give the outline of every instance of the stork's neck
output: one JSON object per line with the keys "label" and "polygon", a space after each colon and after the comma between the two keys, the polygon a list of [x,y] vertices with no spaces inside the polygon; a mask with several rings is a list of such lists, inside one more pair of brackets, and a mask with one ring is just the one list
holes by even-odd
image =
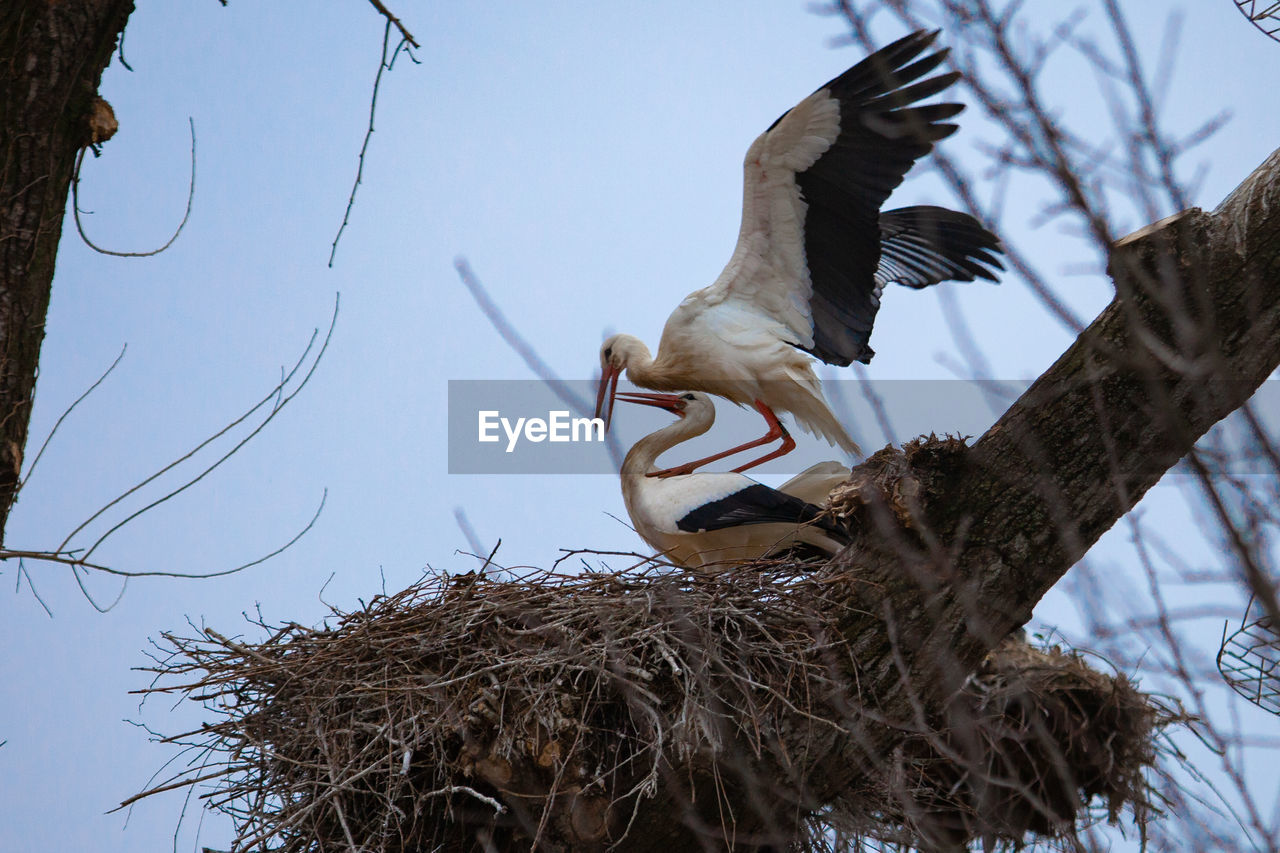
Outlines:
{"label": "stork's neck", "polygon": [[701,435],[709,430],[713,420],[686,416],[665,427],[654,432],[637,442],[627,454],[621,467],[621,475],[624,483],[633,478],[642,478],[656,467],[655,462],[661,454],[681,443]]}
{"label": "stork's neck", "polygon": [[626,374],[628,380],[639,387],[662,391],[675,391],[686,390],[689,378],[681,366],[664,357],[665,353],[660,345],[657,358],[654,358],[646,346],[639,341],[628,359]]}

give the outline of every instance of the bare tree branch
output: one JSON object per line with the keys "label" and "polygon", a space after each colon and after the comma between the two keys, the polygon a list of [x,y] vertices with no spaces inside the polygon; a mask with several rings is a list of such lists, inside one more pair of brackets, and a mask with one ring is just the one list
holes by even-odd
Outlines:
{"label": "bare tree branch", "polygon": [[230,568],[201,572],[187,572],[160,570],[125,570],[103,564],[90,562],[80,551],[69,551],[59,552],[0,549],[0,560],[15,558],[36,560],[65,565],[78,569],[85,569],[125,578],[152,577],[164,577],[194,579],[219,577],[237,573],[265,562],[282,553],[293,545],[313,528],[323,510],[327,497],[326,489],[319,504],[309,521],[285,543],[260,556]]}
{"label": "bare tree branch", "polygon": [[[594,407],[585,399],[581,397],[562,379],[557,375],[528,341],[513,325],[477,278],[464,257],[458,257],[455,261],[455,267],[460,278],[490,323],[508,345],[516,352],[535,375],[546,383],[553,393],[574,411],[589,418],[594,412]],[[620,465],[624,455],[615,432],[606,434],[606,446],[615,465]]]}
{"label": "bare tree branch", "polygon": [[196,139],[193,119],[189,117],[189,123],[191,138],[191,172],[189,184],[189,191],[183,218],[173,234],[163,245],[154,250],[137,252],[122,252],[103,248],[92,242],[85,232],[81,221],[78,197],[78,186],[85,152],[89,147],[82,148],[77,158],[71,182],[73,215],[78,234],[86,245],[98,253],[116,257],[152,257],[165,251],[177,240],[190,217],[194,197],[196,174]]}
{"label": "bare tree branch", "polygon": [[115,359],[99,378],[95,381],[63,411],[41,445],[39,450],[19,483],[17,491],[21,490],[29,480],[37,465],[54,436],[65,420],[79,404],[91,394],[112,373],[122,360],[127,350],[127,344],[125,344]]}
{"label": "bare tree branch", "polygon": [[371,3],[378,12],[385,17],[390,25],[394,25],[400,32],[403,40],[415,48],[420,48],[420,45],[406,28],[399,18],[392,13],[380,0],[370,0]]}
{"label": "bare tree branch", "polygon": [[[384,32],[378,69],[373,86],[370,102],[369,121],[359,154],[357,171],[341,225],[331,245],[331,251],[328,262],[329,269],[333,267],[337,247],[341,237],[348,224],[358,188],[362,181],[365,158],[374,130],[374,120],[383,71],[388,67],[388,52],[391,29],[393,21],[388,12],[388,19]],[[381,5],[375,2],[375,6]]]}
{"label": "bare tree branch", "polygon": [[[201,481],[237,453],[266,427],[309,382],[327,349],[336,325],[339,306],[336,298],[329,328],[312,358],[311,353],[316,346],[319,330],[314,332],[302,354],[276,385],[254,405],[183,455],[164,466],[101,507],[71,531],[57,547],[49,550],[33,549],[0,549],[0,559],[28,559],[69,566],[83,593],[95,608],[105,612],[115,605],[101,606],[85,585],[80,570],[93,571],[125,578],[158,576],[192,578],[216,577],[236,573],[265,562],[293,545],[314,526],[325,504],[327,489],[311,519],[284,544],[263,555],[230,568],[201,572],[127,570],[91,560],[93,553],[113,535],[154,508],[173,499]],[[211,463],[173,488],[128,514],[95,538],[87,548],[72,548],[71,541],[109,510],[191,459],[204,449],[242,424],[269,404],[270,408],[260,422]],[[114,368],[114,364],[80,399],[94,389]],[[288,388],[296,376],[298,380],[296,387]]]}

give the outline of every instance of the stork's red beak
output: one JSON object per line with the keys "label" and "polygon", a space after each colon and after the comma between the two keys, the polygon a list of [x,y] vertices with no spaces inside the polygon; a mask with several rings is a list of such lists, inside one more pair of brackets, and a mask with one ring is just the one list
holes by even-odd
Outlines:
{"label": "stork's red beak", "polygon": [[617,399],[627,402],[656,407],[678,414],[682,414],[684,407],[684,402],[680,396],[675,394],[652,393],[646,392],[624,392],[616,395]]}
{"label": "stork's red beak", "polygon": [[617,386],[621,373],[620,369],[610,364],[606,364],[603,369],[598,389],[595,413],[596,418],[604,417],[606,432],[610,425],[614,402],[617,392]]}

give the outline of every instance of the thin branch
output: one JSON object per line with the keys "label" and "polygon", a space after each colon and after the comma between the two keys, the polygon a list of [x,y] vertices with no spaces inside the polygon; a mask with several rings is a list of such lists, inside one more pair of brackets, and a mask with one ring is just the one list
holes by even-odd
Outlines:
{"label": "thin branch", "polygon": [[78,201],[78,187],[82,165],[86,148],[82,148],[77,158],[72,178],[72,187],[73,215],[77,230],[83,242],[93,250],[106,255],[118,257],[149,257],[157,255],[168,249],[178,238],[189,219],[193,204],[196,175],[196,139],[193,119],[189,117],[189,123],[191,138],[191,171],[188,198],[184,215],[178,227],[166,243],[157,249],[143,252],[122,252],[105,249],[92,242],[84,231],[80,216],[80,209]]}
{"label": "thin branch", "polygon": [[225,775],[225,770],[219,770],[214,772],[191,778],[184,778],[166,785],[134,795],[124,800],[117,806],[106,813],[110,814],[128,807],[137,801],[147,796],[197,784],[203,781],[207,781]]}
{"label": "thin branch", "polygon": [[127,21],[126,25],[121,29],[117,47],[117,55],[120,63],[128,71],[133,72],[134,70],[130,64],[126,60],[124,53],[125,38],[127,33]]}
{"label": "thin branch", "polygon": [[15,493],[20,492],[25,486],[52,439],[64,421],[78,405],[92,393],[114,370],[121,361],[127,350],[127,342],[115,359],[102,375],[85,390],[59,417],[41,445],[39,450],[16,488]]}
{"label": "thin branch", "polygon": [[199,573],[176,572],[159,570],[143,571],[124,570],[106,565],[89,562],[87,556],[76,556],[77,552],[69,551],[58,552],[0,549],[0,561],[13,558],[38,560],[70,566],[74,569],[92,570],[124,578],[161,577],[196,579],[219,577],[237,573],[267,561],[287,550],[312,529],[320,516],[327,500],[327,487],[323,492],[321,502],[306,525],[282,545],[263,555],[231,568]]}
{"label": "thin branch", "polygon": [[441,789],[424,794],[423,797],[447,796],[456,793],[465,793],[475,798],[494,809],[497,814],[504,814],[507,809],[495,799],[483,794],[468,786],[462,785],[452,785]]}
{"label": "thin branch", "polygon": [[1104,6],[1124,56],[1128,84],[1138,104],[1141,121],[1140,132],[1159,165],[1161,182],[1175,209],[1184,209],[1190,206],[1190,202],[1175,176],[1173,164],[1175,153],[1160,131],[1153,97],[1142,69],[1128,23],[1115,0],[1104,0]]}
{"label": "thin branch", "polygon": [[129,577],[124,579],[115,597],[110,603],[105,605],[101,604],[88,589],[87,582],[89,573],[87,569],[72,565],[71,570],[73,578],[84,597],[97,612],[104,614],[114,609],[123,598],[129,583]]}
{"label": "thin branch", "polygon": [[394,25],[400,32],[403,40],[415,48],[420,48],[421,46],[407,29],[398,17],[391,12],[380,0],[370,0],[370,2],[379,13],[387,19],[389,25]]}
{"label": "thin branch", "polygon": [[23,560],[19,559],[15,585],[15,593],[19,591],[21,579],[25,577],[33,596],[41,606],[51,619],[53,615],[50,608],[40,595],[35,586],[34,582],[26,568]]}
{"label": "thin branch", "polygon": [[263,429],[289,401],[306,386],[327,349],[336,325],[339,307],[336,299],[330,326],[315,359],[297,387],[286,396],[281,396],[285,387],[302,366],[314,345],[318,330],[313,333],[311,340],[295,365],[276,386],[253,407],[200,443],[190,451],[149,476],[105,505],[69,533],[53,553],[66,553],[71,540],[106,511],[166,473],[191,458],[202,449],[243,422],[273,399],[277,401],[266,418],[232,449],[194,478],[113,526],[108,532],[99,538],[84,556],[85,560],[106,538],[145,511],[181,493],[218,467],[235,452]]}
{"label": "thin branch", "polygon": [[[86,559],[110,536],[149,510],[175,497],[202,480],[235,454],[271,422],[281,409],[303,389],[314,372],[331,339],[327,336],[311,367],[296,389],[286,396],[281,397],[264,420],[247,435],[199,474],[182,485],[131,514],[113,526],[98,538],[85,554]],[[332,325],[328,334],[332,335]]]}
{"label": "thin branch", "polygon": [[413,49],[406,41],[402,39],[386,66],[388,71],[393,71],[397,60],[402,53],[408,57],[410,61],[416,65],[420,65],[423,63],[413,53]]}
{"label": "thin branch", "polygon": [[[254,406],[182,456],[157,471],[103,506],[64,538],[57,548],[50,550],[0,549],[0,561],[13,558],[37,560],[69,566],[77,584],[90,604],[101,612],[110,611],[121,599],[131,577],[153,577],[209,578],[233,574],[260,564],[278,555],[293,545],[315,525],[327,499],[327,488],[315,513],[303,528],[282,545],[263,555],[231,568],[199,573],[164,571],[130,571],[90,560],[94,551],[112,535],[151,509],[175,497],[202,480],[236,453],[265,427],[307,385],[329,345],[336,325],[339,306],[336,298],[334,311],[325,337],[311,364],[294,389],[286,394],[284,389],[303,367],[317,340],[319,330],[315,330],[302,355],[276,386]],[[69,547],[71,540],[109,509],[191,458],[214,441],[242,423],[272,400],[274,404],[265,418],[229,450],[195,476],[113,525],[87,549]],[[84,583],[90,570],[124,578],[125,582],[113,602],[105,606],[99,603]]]}
{"label": "thin branch", "polygon": [[374,131],[374,121],[378,96],[383,72],[388,66],[387,53],[393,20],[389,16],[384,32],[378,70],[375,79],[371,98],[368,125],[359,154],[357,173],[349,197],[342,222],[332,243],[328,264],[329,269],[333,267],[337,247],[341,237],[348,224],[358,188],[361,185],[366,154]]}
{"label": "thin branch", "polygon": [[492,564],[494,558],[502,543],[502,539],[499,538],[494,547],[485,560],[484,563],[479,571],[482,575],[486,569]]}
{"label": "thin branch", "polygon": [[895,431],[887,409],[882,398],[876,390],[872,379],[863,364],[855,362],[855,371],[857,375],[859,389],[865,400],[871,408],[886,442],[890,443],[894,441]]}
{"label": "thin branch", "polygon": [[[455,268],[460,278],[490,323],[504,340],[539,378],[544,381],[555,395],[579,414],[590,417],[594,410],[594,406],[574,392],[567,382],[559,377],[507,318],[475,275],[464,256],[455,259]],[[607,433],[606,446],[615,465],[620,466],[624,455],[615,433]]]}
{"label": "thin branch", "polygon": [[478,555],[483,549],[480,539],[465,510],[461,505],[454,508],[454,514],[455,520],[473,554]]}

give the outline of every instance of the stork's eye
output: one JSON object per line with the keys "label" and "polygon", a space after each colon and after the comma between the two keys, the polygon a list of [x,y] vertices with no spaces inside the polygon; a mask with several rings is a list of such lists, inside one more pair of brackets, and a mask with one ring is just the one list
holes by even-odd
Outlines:
{"label": "stork's eye", "polygon": [[697,398],[691,393],[689,393],[682,396],[682,399],[689,401],[693,401]]}
{"label": "stork's eye", "polygon": [[604,352],[604,357],[609,360],[612,356],[612,348],[606,348]]}

